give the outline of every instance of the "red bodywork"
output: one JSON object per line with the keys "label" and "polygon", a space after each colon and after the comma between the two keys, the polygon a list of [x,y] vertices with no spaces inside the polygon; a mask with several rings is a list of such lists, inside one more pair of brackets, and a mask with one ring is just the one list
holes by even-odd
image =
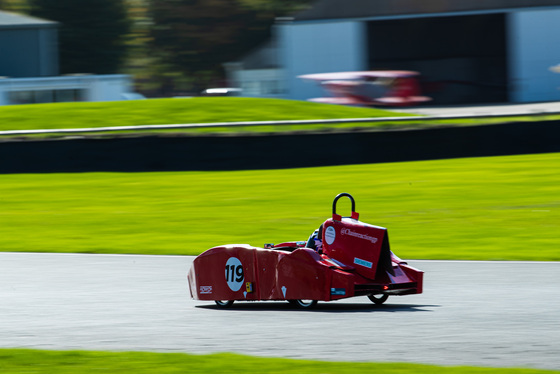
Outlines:
{"label": "red bodywork", "polygon": [[420,86],[417,79],[419,72],[409,71],[359,71],[355,72],[344,72],[301,75],[299,79],[319,81],[334,97],[324,97],[311,99],[311,101],[334,104],[349,105],[384,106],[409,106],[431,101],[430,97],[422,95]]}
{"label": "red bodywork", "polygon": [[302,299],[327,301],[363,295],[396,295],[417,294],[422,292],[423,272],[409,266],[390,251],[387,229],[361,222],[353,208],[352,217],[342,217],[336,214],[333,207],[333,217],[326,220],[322,226],[323,253],[305,247],[305,242],[291,242],[279,244],[269,249],[253,247],[248,245],[228,245],[215,247],[204,252],[195,259],[188,275],[191,297],[200,300],[243,300],[247,301],[268,300],[295,300]]}

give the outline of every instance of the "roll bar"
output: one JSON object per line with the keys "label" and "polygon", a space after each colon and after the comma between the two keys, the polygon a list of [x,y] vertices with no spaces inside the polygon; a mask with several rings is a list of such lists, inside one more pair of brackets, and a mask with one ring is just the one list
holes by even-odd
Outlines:
{"label": "roll bar", "polygon": [[333,202],[333,206],[332,210],[333,214],[333,219],[337,221],[341,221],[342,220],[342,216],[337,214],[336,211],[336,206],[339,199],[343,197],[348,197],[351,201],[351,209],[352,213],[350,218],[357,220],[359,218],[359,214],[355,210],[355,201],[353,197],[348,193],[339,193],[335,198]]}

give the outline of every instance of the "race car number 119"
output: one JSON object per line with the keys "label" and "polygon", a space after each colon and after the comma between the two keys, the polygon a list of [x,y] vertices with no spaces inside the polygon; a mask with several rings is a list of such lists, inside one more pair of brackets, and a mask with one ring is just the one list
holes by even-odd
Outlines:
{"label": "race car number 119", "polygon": [[225,275],[226,281],[230,289],[235,292],[240,289],[244,282],[244,274],[243,267],[239,259],[235,257],[230,257],[226,263],[225,270]]}

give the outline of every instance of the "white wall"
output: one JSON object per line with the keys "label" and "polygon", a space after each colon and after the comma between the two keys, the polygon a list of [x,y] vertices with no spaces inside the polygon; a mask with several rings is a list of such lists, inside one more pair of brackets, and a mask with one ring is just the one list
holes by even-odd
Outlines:
{"label": "white wall", "polygon": [[250,70],[240,70],[236,72],[236,78],[235,80],[242,89],[242,96],[251,97],[260,97],[279,98],[283,97],[285,90],[284,74],[282,69],[254,69]]}
{"label": "white wall", "polygon": [[278,29],[280,40],[280,57],[286,73],[287,91],[286,97],[290,99],[304,100],[314,97],[325,96],[325,92],[316,83],[303,81],[296,76],[304,74],[364,70],[366,66],[366,35],[364,22],[348,21],[347,22],[315,23],[290,23],[279,25]]}
{"label": "white wall", "polygon": [[560,100],[560,74],[551,72],[549,67],[560,64],[560,9],[546,9],[548,10],[520,11],[511,13],[508,18],[509,38],[509,71],[511,87],[510,92],[510,101],[517,102],[555,101]]}
{"label": "white wall", "polygon": [[50,99],[43,102],[50,102],[55,101],[54,91],[65,90],[77,90],[82,92],[83,100],[88,101],[116,101],[125,99],[125,94],[131,93],[131,78],[127,75],[86,75],[82,76],[69,76],[47,77],[25,78],[10,78],[0,79],[0,105],[18,104],[10,100],[11,93],[24,93],[30,97],[36,97],[37,93],[43,94],[48,94]]}
{"label": "white wall", "polygon": [[131,92],[131,86],[130,77],[126,75],[101,75],[92,77],[96,77],[89,82],[89,101],[116,101],[123,100],[123,94]]}

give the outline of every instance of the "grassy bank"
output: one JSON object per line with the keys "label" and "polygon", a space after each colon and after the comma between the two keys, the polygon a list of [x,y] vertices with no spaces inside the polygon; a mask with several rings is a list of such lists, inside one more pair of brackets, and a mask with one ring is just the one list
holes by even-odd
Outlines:
{"label": "grassy bank", "polygon": [[[146,173],[103,173],[0,175],[0,250],[5,251],[169,254],[197,254],[213,246],[229,243],[245,243],[261,246],[265,243],[289,240],[303,240],[331,214],[332,200],[340,191],[354,194],[362,221],[388,227],[393,250],[401,257],[418,259],[525,260],[560,260],[560,201],[558,190],[560,183],[560,154],[534,155],[414,162],[263,171]],[[349,211],[349,203],[341,199],[340,212]]]}
{"label": "grassy bank", "polygon": [[[194,98],[170,99],[156,99],[132,101],[106,102],[62,103],[4,106],[0,108],[0,130],[85,128],[94,127],[151,125],[221,122],[291,120],[347,118],[362,118],[396,116],[400,115],[385,110],[321,104],[301,101],[226,97],[198,97]],[[270,131],[271,127],[267,126],[260,129],[262,131]],[[246,128],[233,131],[250,130]],[[225,131],[221,129],[213,131]]]}
{"label": "grassy bank", "polygon": [[[20,130],[56,129],[175,124],[253,121],[311,120],[322,119],[395,117],[412,115],[398,112],[398,107],[390,111],[374,108],[354,107],[289,100],[233,97],[195,97],[193,98],[156,99],[132,101],[102,102],[60,103],[0,106],[0,131]],[[185,134],[222,133],[317,131],[347,130],[351,128],[383,129],[392,128],[412,128],[448,125],[463,126],[521,121],[558,120],[560,116],[535,116],[527,117],[433,121],[383,122],[328,125],[324,124],[306,125],[259,126],[251,127],[186,129],[141,131],[142,134],[179,133]],[[126,133],[137,133],[133,130],[105,133],[104,136]],[[60,136],[56,135],[24,135],[28,137]],[[18,135],[2,135],[0,138],[13,137]]]}
{"label": "grassy bank", "polygon": [[129,352],[117,353],[103,352],[67,351],[44,351],[34,350],[0,349],[0,366],[3,374],[20,374],[24,373],[45,374],[55,373],[61,374],[110,373],[160,374],[173,373],[296,373],[300,374],[311,373],[363,373],[394,374],[420,374],[425,373],[436,374],[464,374],[468,373],[491,374],[510,373],[517,374],[560,373],[555,371],[528,369],[461,367],[447,367],[414,364],[378,363],[322,362],[317,361],[282,359],[260,358],[230,354],[196,355],[173,353],[151,353]]}

